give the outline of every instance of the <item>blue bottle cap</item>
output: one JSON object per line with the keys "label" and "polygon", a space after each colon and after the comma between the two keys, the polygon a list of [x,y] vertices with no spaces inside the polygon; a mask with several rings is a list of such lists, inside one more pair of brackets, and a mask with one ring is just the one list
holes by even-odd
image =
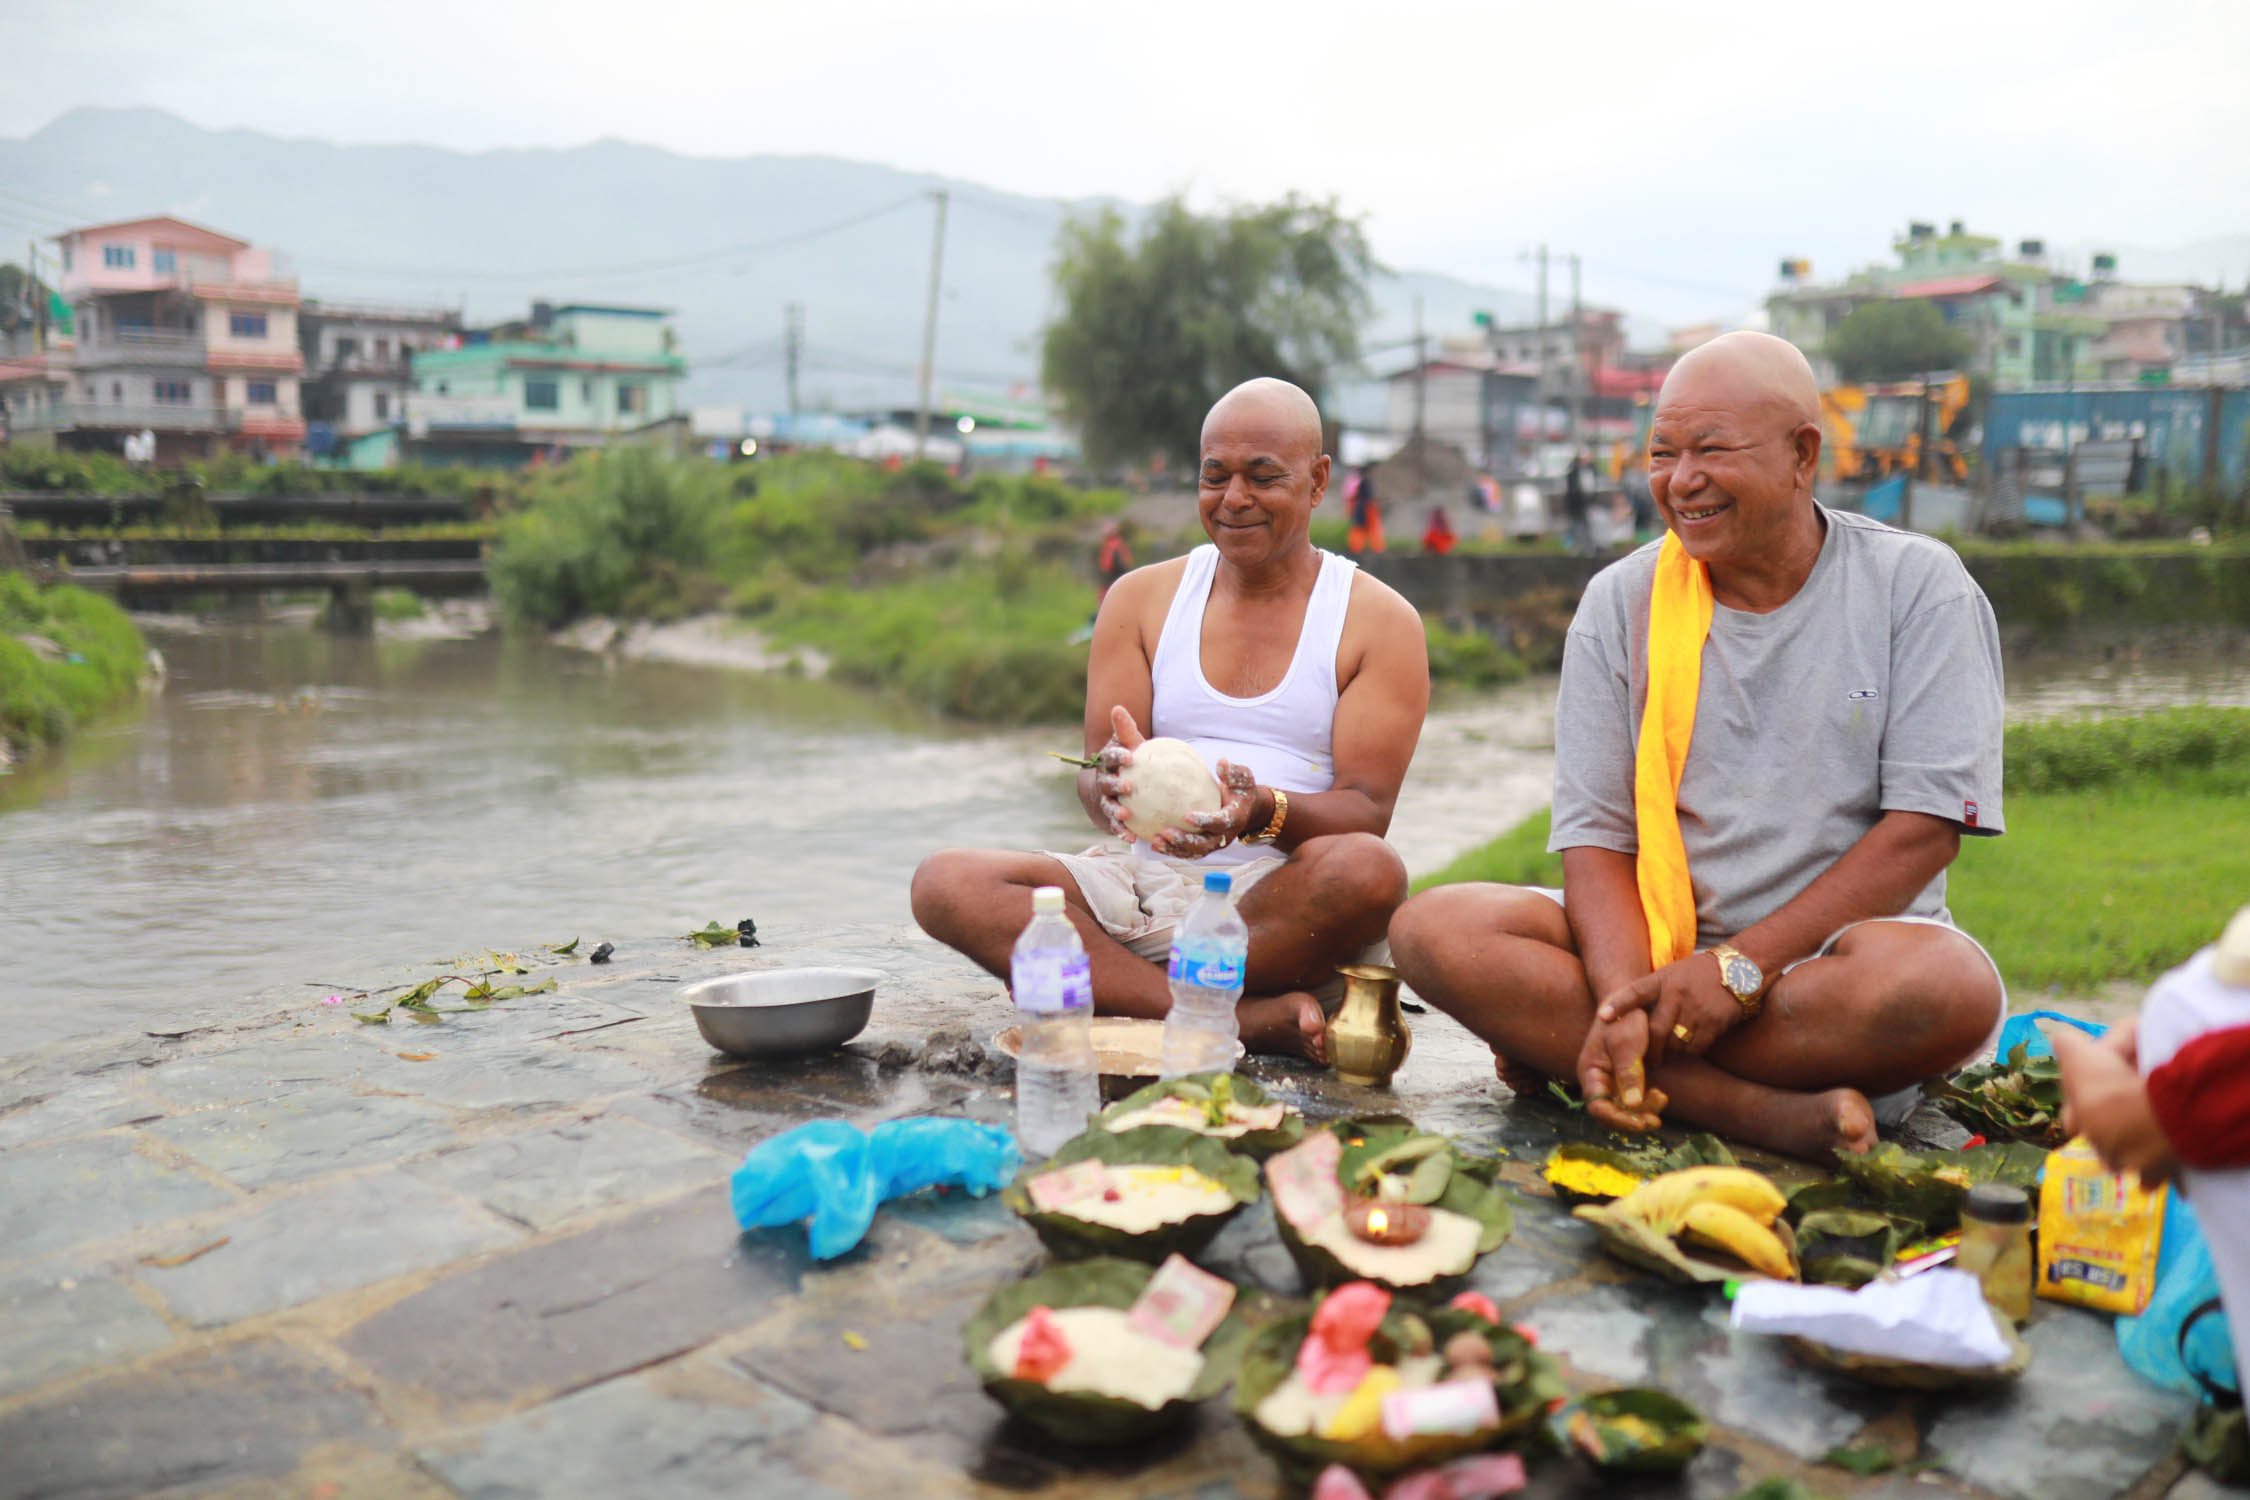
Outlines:
{"label": "blue bottle cap", "polygon": [[1231,873],[1224,870],[1212,870],[1204,872],[1203,889],[1208,893],[1227,894],[1231,892]]}

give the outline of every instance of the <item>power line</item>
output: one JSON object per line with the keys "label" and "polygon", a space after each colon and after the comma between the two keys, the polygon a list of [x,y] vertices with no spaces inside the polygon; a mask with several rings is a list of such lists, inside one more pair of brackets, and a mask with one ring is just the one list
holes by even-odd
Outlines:
{"label": "power line", "polygon": [[802,244],[867,223],[918,201],[921,195],[911,195],[842,219],[770,239],[678,257],[604,266],[506,270],[425,267],[419,268],[369,266],[330,261],[316,257],[294,257],[298,265],[333,272],[443,280],[585,279],[608,276],[626,276],[681,269]]}

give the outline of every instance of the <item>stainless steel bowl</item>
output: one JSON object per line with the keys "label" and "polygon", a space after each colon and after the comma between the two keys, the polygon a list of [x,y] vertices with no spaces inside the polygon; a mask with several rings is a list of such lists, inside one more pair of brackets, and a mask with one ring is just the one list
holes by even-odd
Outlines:
{"label": "stainless steel bowl", "polygon": [[682,998],[692,1008],[700,1033],[712,1047],[732,1055],[761,1058],[794,1055],[837,1046],[861,1033],[871,1016],[874,989],[883,976],[878,971],[846,968],[802,968],[751,972],[703,981],[684,988]]}

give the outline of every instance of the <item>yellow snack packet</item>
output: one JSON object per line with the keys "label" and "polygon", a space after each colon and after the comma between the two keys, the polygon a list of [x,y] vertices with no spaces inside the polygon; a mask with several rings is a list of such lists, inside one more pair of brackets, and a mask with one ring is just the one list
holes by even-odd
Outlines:
{"label": "yellow snack packet", "polygon": [[2125,1315],[2143,1312],[2153,1290],[2168,1189],[2145,1189],[2135,1175],[2114,1173],[2104,1167],[2092,1145],[2081,1136],[2047,1155],[2039,1198],[2037,1295],[2047,1299]]}

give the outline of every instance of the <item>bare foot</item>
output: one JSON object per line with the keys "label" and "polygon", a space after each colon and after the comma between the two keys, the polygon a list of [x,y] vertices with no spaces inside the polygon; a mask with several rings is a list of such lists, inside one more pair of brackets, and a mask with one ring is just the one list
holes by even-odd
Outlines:
{"label": "bare foot", "polygon": [[1318,1000],[1308,992],[1296,991],[1239,1001],[1237,1011],[1243,1043],[1252,1052],[1300,1057],[1316,1062],[1326,1062],[1326,1017]]}
{"label": "bare foot", "polygon": [[1528,1096],[1544,1092],[1549,1080],[1547,1075],[1530,1066],[1494,1051],[1495,1074],[1515,1095]]}
{"label": "bare foot", "polygon": [[1837,1088],[1817,1093],[1776,1092],[1753,1117],[1733,1122],[1733,1133],[1748,1142],[1792,1156],[1825,1164],[1842,1155],[1863,1153],[1876,1145],[1877,1135],[1873,1109],[1865,1095],[1851,1088]]}

